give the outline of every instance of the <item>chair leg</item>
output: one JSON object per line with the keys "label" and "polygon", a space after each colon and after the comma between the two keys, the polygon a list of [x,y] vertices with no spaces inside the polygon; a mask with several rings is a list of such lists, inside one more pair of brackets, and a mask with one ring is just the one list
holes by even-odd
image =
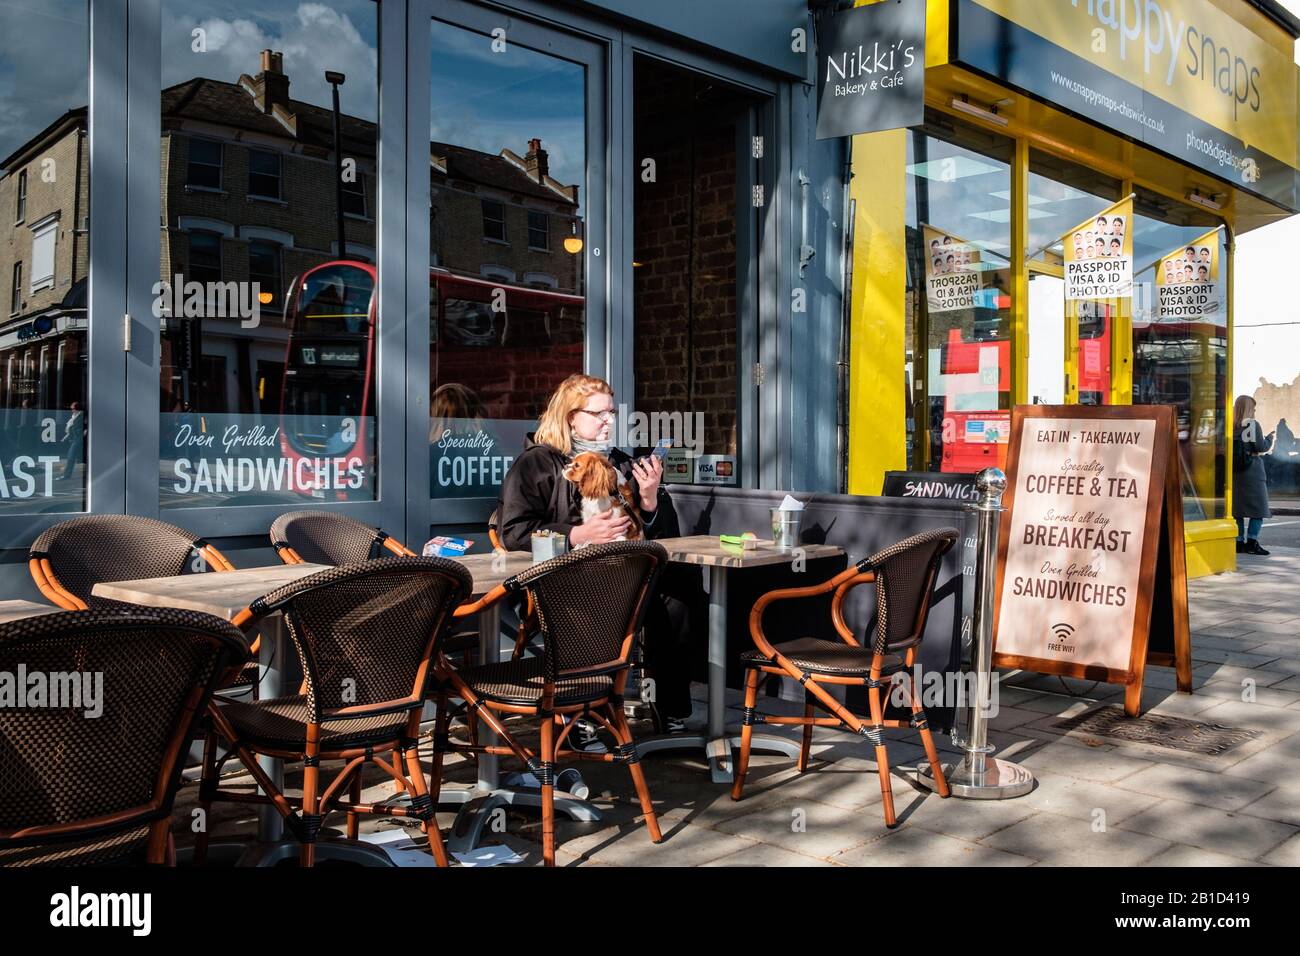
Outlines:
{"label": "chair leg", "polygon": [[[752,725],[748,719],[742,725],[740,751],[731,795],[733,800],[740,800],[750,758],[752,731]],[[758,687],[761,674],[757,668],[749,668],[746,676],[745,695],[745,706],[747,718],[756,706]]]}
{"label": "chair leg", "polygon": [[[362,795],[362,778],[365,765],[364,763],[356,769],[349,785],[349,799],[354,806],[360,804]],[[347,814],[347,825],[346,830],[347,838],[351,840],[357,840],[359,836],[359,814],[353,810],[349,810]]]}
{"label": "chair leg", "polygon": [[216,735],[215,730],[210,726],[205,734],[203,750],[203,758],[199,791],[202,828],[196,836],[193,857],[193,866],[201,866],[205,864],[209,840],[212,801],[210,796],[217,786],[215,765]]}
{"label": "chair leg", "polygon": [[[627,763],[652,841],[657,844],[662,841],[662,835],[639,758],[633,751]],[[632,748],[634,741],[621,703],[611,702],[608,706],[611,725],[617,733],[618,743],[628,748]]]}
{"label": "chair leg", "polygon": [[809,722],[804,725],[803,730],[800,755],[798,759],[797,769],[800,774],[806,772],[809,762],[811,742],[814,728],[811,722],[814,717],[814,706],[810,695],[805,694],[805,700],[804,719]]}
{"label": "chair leg", "polygon": [[555,722],[548,713],[541,715],[540,742],[542,769],[542,778],[541,783],[543,846],[544,864],[549,867],[555,867],[554,798],[555,749],[554,741],[555,733]]}
{"label": "chair leg", "polygon": [[914,716],[922,718],[920,726],[920,734],[932,772],[937,792],[942,799],[950,796],[950,789],[946,779],[932,735],[922,707],[915,681],[913,680],[911,694],[911,709]]}
{"label": "chair leg", "polygon": [[[875,746],[875,754],[881,786],[884,815],[886,826],[891,828],[896,825],[896,821],[887,751],[882,738]],[[868,693],[873,729],[878,736],[883,728],[883,706],[879,687],[870,687]]]}
{"label": "chair leg", "polygon": [[448,709],[448,695],[441,690],[436,696],[436,713],[431,761],[431,767],[428,791],[431,797],[435,810],[440,796],[444,755],[443,747],[447,737],[450,720]]}
{"label": "chair leg", "polygon": [[[421,822],[428,839],[430,850],[438,867],[449,867],[449,862],[436,817],[437,795],[440,784],[441,768],[439,764],[439,755],[435,753],[434,762],[432,798],[424,812],[428,815],[422,817]],[[418,740],[413,740],[404,752],[408,778],[412,792],[412,804],[418,807],[425,802],[423,798],[426,794],[423,773],[419,763],[418,750]],[[443,708],[439,708],[439,720],[442,720]],[[395,753],[394,760],[399,760]]]}
{"label": "chair leg", "polygon": [[319,817],[319,726],[309,723],[307,727],[307,738],[304,757],[302,815],[306,834],[300,850],[300,866],[306,868],[314,866],[315,854],[315,841],[320,822]]}

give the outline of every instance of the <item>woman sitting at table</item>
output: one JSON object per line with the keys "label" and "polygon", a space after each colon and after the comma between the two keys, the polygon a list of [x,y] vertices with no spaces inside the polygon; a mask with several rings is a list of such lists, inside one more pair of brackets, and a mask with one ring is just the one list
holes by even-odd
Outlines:
{"label": "woman sitting at table", "polygon": [[[635,460],[611,444],[616,414],[612,387],[601,378],[575,373],[562,382],[551,397],[535,432],[527,436],[523,452],[515,459],[503,483],[498,507],[499,535],[508,550],[531,550],[531,533],[545,529],[566,535],[570,548],[623,539],[632,525],[628,516],[612,509],[583,520],[581,496],[575,483],[564,478],[564,468],[581,452],[604,454],[630,484],[632,496],[640,510],[645,539],[674,537],[680,534],[676,512],[668,492],[661,485],[663,462],[653,456]],[[655,704],[669,734],[681,732],[691,711],[688,647],[690,609],[687,603],[665,592],[678,590],[667,582],[679,569],[670,565],[660,577],[658,589],[647,607],[645,621],[646,664],[655,681]],[[594,726],[583,720],[570,736],[576,749],[601,749]]]}

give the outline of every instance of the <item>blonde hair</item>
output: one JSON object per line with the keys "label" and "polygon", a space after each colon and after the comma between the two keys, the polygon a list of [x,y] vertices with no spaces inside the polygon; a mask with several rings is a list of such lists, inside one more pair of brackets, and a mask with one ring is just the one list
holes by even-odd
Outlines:
{"label": "blonde hair", "polygon": [[[1241,428],[1244,420],[1248,417],[1253,417],[1256,402],[1250,395],[1238,395],[1234,403],[1233,410],[1233,422],[1234,432]],[[1250,411],[1249,416],[1246,410],[1249,405]]]}
{"label": "blonde hair", "polygon": [[582,409],[590,395],[598,393],[613,395],[613,390],[607,382],[598,377],[582,374],[574,374],[565,379],[556,389],[540,419],[534,438],[536,442],[549,445],[568,455],[572,450],[570,418],[575,411]]}

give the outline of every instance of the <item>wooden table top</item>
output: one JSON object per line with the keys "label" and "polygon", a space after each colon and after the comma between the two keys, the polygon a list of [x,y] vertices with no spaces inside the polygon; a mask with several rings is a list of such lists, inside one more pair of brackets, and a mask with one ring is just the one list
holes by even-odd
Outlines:
{"label": "wooden table top", "polygon": [[13,622],[27,618],[58,612],[64,609],[51,605],[23,600],[0,601],[0,624]]}
{"label": "wooden table top", "polygon": [[527,551],[512,551],[499,553],[489,552],[467,555],[452,559],[466,567],[474,578],[472,597],[478,598],[503,582],[508,578],[523,571],[532,566],[532,554]]}
{"label": "wooden table top", "polygon": [[280,565],[229,571],[99,583],[93,587],[92,593],[97,596],[145,606],[179,608],[198,611],[232,619],[253,601],[287,584],[328,568],[326,565],[310,564]]}
{"label": "wooden table top", "polygon": [[[296,565],[279,565],[230,571],[99,583],[92,590],[96,596],[146,606],[190,609],[232,619],[255,600],[287,584],[328,568],[324,565],[304,563]],[[532,561],[530,552],[507,552],[501,561],[492,552],[454,558],[471,572],[474,579],[473,597],[480,596],[513,575],[531,566]]]}
{"label": "wooden table top", "polygon": [[[697,535],[684,537],[655,539],[669,552],[670,560],[681,563],[739,568],[773,565],[792,562],[795,556],[793,552],[779,552],[770,539],[759,539],[756,549],[744,550],[737,546],[722,546],[717,535]],[[819,544],[805,544],[799,546],[805,559],[816,559],[840,555],[844,553],[839,547]]]}

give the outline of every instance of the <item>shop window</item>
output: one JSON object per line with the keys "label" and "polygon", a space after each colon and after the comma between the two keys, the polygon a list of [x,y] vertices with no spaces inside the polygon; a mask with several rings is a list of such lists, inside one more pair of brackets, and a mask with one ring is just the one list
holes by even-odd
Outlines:
{"label": "shop window", "polygon": [[220,191],[222,184],[223,145],[219,142],[201,139],[190,139],[189,144],[189,156],[186,185],[192,188],[206,189]]}
{"label": "shop window", "polygon": [[[310,503],[373,502],[378,492],[376,377],[379,315],[374,265],[344,260],[363,250],[372,258],[378,242],[367,193],[379,186],[372,173],[343,184],[347,231],[345,249],[337,249],[338,221],[332,178],[340,160],[333,153],[334,91],[322,79],[326,70],[342,73],[338,117],[346,157],[373,171],[378,149],[378,4],[370,0],[339,0],[328,5],[328,16],[302,19],[299,0],[227,0],[222,17],[258,23],[258,44],[227,47],[219,58],[194,50],[191,36],[207,16],[185,0],[161,0],[161,129],[172,130],[182,121],[211,130],[210,139],[191,139],[188,164],[174,172],[199,188],[192,193],[164,180],[160,185],[165,213],[161,278],[171,284],[175,272],[208,286],[198,316],[186,298],[184,315],[168,314],[162,335],[159,386],[160,442],[159,510],[273,505],[286,511]],[[250,200],[215,200],[204,188],[230,189],[233,176]],[[201,433],[222,436],[209,445],[192,439]]]}
{"label": "shop window", "polygon": [[528,242],[530,249],[541,251],[549,251],[549,214],[537,211],[528,211]]}
{"label": "shop window", "polygon": [[[1075,236],[1065,237],[1066,232],[1091,220],[1121,198],[1122,183],[1087,167],[1031,149],[1028,189],[1029,242],[1026,251],[1029,274],[1027,392],[1030,404],[1108,404],[1111,400],[1114,350],[1123,345],[1113,340],[1117,323],[1128,315],[1128,300],[1118,299],[1066,303],[1064,281],[1064,240],[1075,242]],[[1078,237],[1078,246],[1093,240],[1093,233],[1085,226]]]}
{"label": "shop window", "polygon": [[483,234],[484,238],[499,242],[506,242],[506,230],[504,205],[500,202],[489,200],[482,200]]}
{"label": "shop window", "polygon": [[281,196],[281,158],[279,154],[267,151],[250,149],[248,153],[249,174],[248,179],[248,194],[253,197],[279,200]]}
{"label": "shop window", "polygon": [[[43,518],[85,510],[87,479],[87,339],[88,233],[72,234],[77,215],[84,217],[91,191],[85,144],[91,135],[88,107],[90,31],[88,2],[30,3],[0,3],[0,117],[0,157],[34,157],[27,166],[15,163],[1,173],[9,232],[1,237],[10,314],[25,320],[9,324],[0,342],[0,518],[39,514]],[[22,531],[13,526],[5,547],[27,546],[34,532],[25,521]],[[60,224],[77,253],[74,258],[60,244]],[[106,394],[122,384],[109,377],[98,385]],[[104,459],[101,469],[120,468],[121,462]]]}
{"label": "shop window", "polygon": [[[1230,427],[1227,365],[1229,260],[1226,231],[1213,213],[1139,188],[1134,207],[1133,387],[1132,400],[1134,404],[1169,404],[1175,407],[1184,486],[1184,518],[1189,521],[1224,517]],[[1266,404],[1260,415],[1265,432],[1276,427],[1281,413]]]}
{"label": "shop window", "polygon": [[[430,497],[437,499],[495,499],[506,473],[559,382],[583,369],[586,296],[583,254],[557,251],[543,261],[555,284],[549,288],[532,288],[530,268],[544,264],[536,252],[508,245],[506,202],[484,196],[512,196],[511,214],[523,221],[526,207],[557,208],[564,221],[583,220],[587,147],[585,129],[587,76],[585,66],[513,43],[491,56],[492,69],[482,69],[480,56],[491,48],[492,38],[437,19],[430,22],[430,94],[429,137],[434,149],[430,187],[435,198],[429,221],[432,269],[430,273]],[[547,214],[528,211],[527,244],[535,249],[549,249]]]}
{"label": "shop window", "polygon": [[969,473],[991,466],[1005,467],[1010,422],[1012,350],[1010,331],[1011,173],[1012,142],[1005,138],[970,128],[939,114],[927,113],[927,123],[907,133],[906,180],[906,240],[907,258],[905,358],[907,461],[912,470]]}

